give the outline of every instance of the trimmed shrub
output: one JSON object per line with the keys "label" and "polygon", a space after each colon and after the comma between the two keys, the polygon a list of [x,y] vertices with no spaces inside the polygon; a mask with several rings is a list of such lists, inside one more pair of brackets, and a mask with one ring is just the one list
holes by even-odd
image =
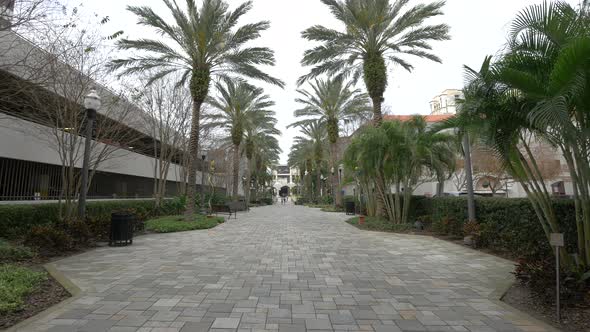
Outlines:
{"label": "trimmed shrub", "polygon": [[[87,224],[89,233],[96,239],[103,239],[108,238],[108,230],[110,226],[111,212],[121,210],[128,210],[136,214],[138,220],[144,221],[151,216],[178,214],[179,204],[173,200],[166,200],[157,212],[155,209],[153,200],[122,200],[120,201],[95,201],[87,203]],[[46,204],[29,204],[7,205],[0,205],[0,234],[6,234],[11,238],[24,237],[32,227],[40,225],[58,225],[61,221],[59,217],[59,207],[57,203],[48,203]]]}
{"label": "trimmed shrub", "polygon": [[22,246],[15,246],[1,239],[0,240],[0,262],[14,262],[27,260],[32,258],[36,255],[30,248]]}
{"label": "trimmed shrub", "polygon": [[188,231],[195,230],[208,229],[212,228],[225,221],[223,217],[215,217],[211,218],[200,216],[196,217],[195,220],[189,222],[185,221],[183,216],[166,216],[155,219],[149,220],[146,223],[146,228],[147,230],[159,233],[166,233]]}
{"label": "trimmed shrub", "polygon": [[260,203],[266,205],[273,205],[274,202],[272,197],[265,197],[260,199]]}
{"label": "trimmed shrub", "polygon": [[[529,200],[525,198],[496,198],[478,197],[475,201],[476,215],[480,228],[479,246],[485,247],[499,251],[509,252],[515,256],[531,259],[545,257],[551,254],[551,249],[541,226]],[[438,233],[459,236],[463,236],[463,225],[467,220],[467,197],[441,197],[428,199],[431,207],[433,223],[433,231]],[[575,251],[576,244],[575,213],[573,200],[561,199],[553,202],[555,210],[561,229],[565,233],[566,243],[566,248],[571,252]]]}
{"label": "trimmed shrub", "polygon": [[74,249],[75,240],[63,230],[58,228],[53,225],[36,225],[38,226],[33,226],[25,238],[24,243],[26,245],[33,248],[37,248],[42,253],[48,255],[69,251]]}

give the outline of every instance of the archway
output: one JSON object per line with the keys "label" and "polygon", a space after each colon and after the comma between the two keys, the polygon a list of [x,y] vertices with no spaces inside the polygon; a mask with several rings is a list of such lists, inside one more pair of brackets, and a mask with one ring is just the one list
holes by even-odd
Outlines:
{"label": "archway", "polygon": [[279,196],[285,196],[285,197],[290,195],[290,188],[288,186],[284,186],[282,187],[281,187],[279,192]]}

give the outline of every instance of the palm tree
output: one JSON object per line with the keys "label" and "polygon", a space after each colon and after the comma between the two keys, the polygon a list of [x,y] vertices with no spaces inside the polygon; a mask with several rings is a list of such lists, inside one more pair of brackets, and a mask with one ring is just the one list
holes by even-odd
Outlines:
{"label": "palm tree", "polygon": [[291,167],[295,167],[299,169],[300,186],[301,194],[308,203],[312,200],[313,192],[311,185],[311,181],[309,181],[311,174],[314,156],[312,141],[301,138],[296,139],[291,148],[288,158],[288,165]]}
{"label": "palm tree", "polygon": [[245,47],[246,44],[260,37],[260,33],[269,28],[269,22],[264,21],[236,27],[240,18],[252,8],[252,1],[247,1],[232,11],[224,0],[203,0],[202,5],[198,8],[195,0],[186,0],[186,12],[173,0],[163,0],[173,18],[173,22],[167,22],[151,8],[146,6],[128,6],[127,9],[139,18],[139,24],[150,27],[160,34],[162,39],[122,39],[116,44],[120,50],[135,50],[140,54],[122,59],[116,59],[111,63],[114,68],[125,68],[121,75],[148,72],[151,77],[149,83],[174,73],[180,73],[179,85],[184,85],[188,83],[193,101],[192,120],[189,141],[189,155],[187,201],[185,212],[185,219],[189,220],[194,212],[194,202],[196,190],[196,173],[199,145],[199,128],[201,107],[208,95],[211,79],[215,77],[227,77],[231,75],[237,75],[256,79],[283,87],[284,83],[260,70],[257,66],[264,65],[275,65],[274,52],[266,47]]}
{"label": "palm tree", "polygon": [[[295,145],[302,151],[306,161],[306,170],[308,171],[308,175],[311,176],[311,172],[313,168],[313,162],[316,165],[315,170],[316,181],[315,192],[315,200],[319,200],[321,195],[321,180],[322,176],[321,172],[325,154],[324,144],[327,137],[327,132],[325,124],[317,120],[299,124],[300,131],[303,136],[296,136],[294,139]],[[308,187],[309,193],[313,192],[311,188],[311,180]]]}
{"label": "palm tree", "polygon": [[299,78],[299,85],[309,79],[325,74],[332,75],[340,73],[352,76],[355,83],[362,76],[373,104],[373,122],[379,125],[382,121],[381,105],[387,84],[387,64],[399,65],[410,72],[414,67],[401,56],[410,55],[431,60],[437,62],[441,62],[440,58],[430,52],[430,42],[450,39],[448,26],[444,24],[424,25],[427,19],[443,14],[442,9],[446,2],[442,1],[426,4],[419,4],[405,10],[410,0],[322,0],[330,9],[335,18],[345,25],[343,32],[317,25],[307,29],[302,34],[304,38],[322,44],[305,52],[302,64],[314,67],[310,73]]}
{"label": "palm tree", "polygon": [[[272,184],[273,177],[270,171],[271,167],[277,164],[281,150],[276,139],[272,139],[268,141],[269,145],[265,145],[265,149],[255,149],[253,156],[253,172],[252,172],[254,187],[254,201],[258,201],[258,195],[260,191],[259,187],[261,186],[265,189]],[[263,145],[263,140],[258,141]]]}
{"label": "palm tree", "polygon": [[[551,233],[561,232],[544,174],[532,149],[531,138],[536,145],[540,142],[558,148],[565,159],[572,181],[576,213],[578,259],[571,259],[564,253],[562,257],[567,268],[583,270],[590,266],[590,177],[590,159],[587,152],[590,148],[590,136],[587,129],[589,125],[590,89],[587,83],[590,76],[590,66],[587,60],[590,54],[590,20],[587,3],[577,9],[562,1],[529,6],[519,13],[513,22],[507,52],[492,65],[487,58],[479,72],[466,67],[468,80],[465,95],[464,112],[455,120],[458,126],[467,125],[472,126],[484,143],[501,158],[508,172],[519,181],[532,204],[541,225],[548,239]],[[579,262],[583,268],[574,266],[574,262]]]}
{"label": "palm tree", "polygon": [[365,128],[351,143],[345,153],[345,165],[350,169],[354,169],[364,177],[363,182],[370,178],[377,194],[376,200],[384,209],[389,220],[396,224],[408,222],[411,197],[412,193],[421,180],[444,169],[450,169],[454,163],[453,157],[454,152],[452,136],[427,129],[425,119],[420,116],[415,116],[410,121],[402,122],[397,120],[385,122],[381,126]]}
{"label": "palm tree", "polygon": [[250,185],[252,181],[252,177],[253,173],[265,171],[269,163],[262,163],[262,161],[276,161],[281,151],[278,140],[276,136],[282,133],[275,127],[277,120],[272,117],[263,117],[252,123],[251,127],[246,129],[244,138],[245,144],[245,153],[248,165],[246,179],[246,184],[248,187],[244,189],[245,193],[246,202],[250,202]]}
{"label": "palm tree", "polygon": [[[305,117],[305,119],[295,122],[287,127],[297,127],[317,121],[327,128],[328,138],[330,145],[330,163],[329,167],[333,169],[337,168],[338,142],[340,130],[341,126],[347,124],[367,119],[370,112],[369,99],[367,95],[354,87],[352,82],[346,82],[341,74],[333,78],[324,79],[316,79],[310,86],[311,90],[297,90],[300,96],[296,101],[303,104],[303,108],[297,110],[293,113],[297,117]],[[336,189],[338,185],[338,178],[331,173],[332,190],[334,195],[334,204],[341,205],[341,198]]]}
{"label": "palm tree", "polygon": [[234,201],[238,199],[240,159],[240,147],[244,139],[245,133],[256,128],[259,125],[273,126],[276,121],[274,117],[274,112],[267,108],[274,106],[274,102],[270,100],[268,95],[265,95],[261,88],[257,88],[241,80],[235,80],[225,79],[215,84],[219,97],[209,97],[206,102],[213,107],[218,113],[208,114],[204,119],[209,121],[204,125],[211,128],[221,128],[227,130],[231,142],[233,146],[233,169],[232,193]]}

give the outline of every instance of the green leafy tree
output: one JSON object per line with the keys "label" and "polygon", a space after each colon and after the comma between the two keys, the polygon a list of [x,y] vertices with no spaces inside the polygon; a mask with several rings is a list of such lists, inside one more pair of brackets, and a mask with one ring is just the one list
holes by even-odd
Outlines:
{"label": "green leafy tree", "polygon": [[381,126],[365,128],[361,134],[354,138],[345,153],[345,166],[360,176],[364,177],[363,182],[372,182],[369,188],[375,188],[379,202],[385,210],[387,218],[395,224],[407,223],[409,218],[409,211],[412,193],[417,186],[443,170],[450,170],[455,163],[453,141],[452,135],[441,133],[435,130],[428,129],[425,120],[422,116],[414,116],[411,120],[403,122],[398,120],[385,122]]}
{"label": "green leafy tree", "polygon": [[577,221],[577,259],[571,259],[564,253],[563,260],[571,270],[588,271],[590,264],[590,171],[589,163],[590,135],[587,129],[590,123],[590,89],[587,83],[590,76],[590,23],[587,5],[582,5],[577,9],[564,2],[558,1],[528,7],[520,12],[512,24],[508,49],[493,65],[488,57],[478,72],[466,67],[467,81],[465,95],[464,110],[456,120],[457,126],[470,127],[472,132],[476,132],[487,147],[492,148],[502,160],[505,168],[522,186],[531,202],[548,240],[552,232],[562,232],[552,205],[550,194],[538,155],[534,152],[533,144],[544,144],[558,149],[565,159],[572,179]]}
{"label": "green leafy tree", "polygon": [[325,74],[332,75],[337,74],[352,75],[354,82],[363,77],[369,95],[373,103],[373,122],[379,125],[382,121],[382,112],[381,108],[388,79],[387,74],[388,65],[399,65],[410,72],[414,68],[403,56],[409,55],[427,59],[441,63],[441,59],[431,52],[430,42],[450,39],[448,26],[444,24],[429,25],[425,23],[429,18],[441,15],[445,2],[441,1],[427,4],[419,4],[408,8],[409,0],[322,0],[330,9],[335,18],[345,25],[343,32],[317,25],[307,29],[302,34],[305,39],[322,44],[305,52],[302,63],[307,66],[314,66],[310,73],[298,79],[300,84],[309,79]]}
{"label": "green leafy tree", "polygon": [[[292,164],[303,163],[304,165],[303,169],[307,172],[307,176],[304,175],[309,200],[310,199],[320,200],[321,192],[322,164],[325,159],[325,143],[327,136],[326,126],[318,120],[303,123],[299,126],[301,135],[294,138],[294,147],[292,148],[291,161]],[[313,187],[312,173],[315,173],[316,181]]]}
{"label": "green leafy tree", "polygon": [[[300,97],[295,100],[304,106],[293,113],[298,118],[305,118],[290,125],[289,127],[296,127],[309,124],[316,121],[326,127],[330,146],[330,159],[329,168],[337,169],[338,157],[338,142],[341,126],[351,123],[362,121],[368,119],[370,112],[369,99],[367,95],[354,87],[352,82],[346,82],[343,77],[340,75],[333,78],[323,79],[317,79],[310,84],[310,89],[306,90],[301,89],[297,91]],[[336,189],[338,185],[338,177],[331,173],[332,190],[335,192],[335,204],[341,204],[340,190]]]}
{"label": "green leafy tree", "polygon": [[[251,127],[247,128],[244,135],[245,147],[244,151],[246,156],[248,165],[246,179],[246,186],[245,191],[246,201],[250,202],[250,186],[252,182],[253,175],[266,173],[267,169],[274,163],[278,161],[279,155],[282,151],[277,138],[281,133],[275,126],[277,121],[274,117],[267,116],[259,118],[253,122]],[[255,182],[254,190],[257,194],[258,188]]]}
{"label": "green leafy tree", "polygon": [[195,0],[186,0],[186,10],[182,9],[175,1],[163,0],[173,19],[170,23],[148,6],[128,6],[127,9],[138,17],[138,23],[153,29],[160,35],[161,39],[122,39],[117,43],[118,49],[136,51],[138,54],[122,59],[115,59],[112,64],[114,68],[125,68],[122,74],[150,73],[152,82],[173,73],[180,73],[179,85],[188,84],[193,101],[192,120],[189,141],[189,149],[190,159],[188,169],[187,205],[185,211],[185,217],[188,221],[194,212],[194,202],[196,191],[196,173],[199,145],[200,110],[208,95],[211,80],[216,77],[225,78],[236,75],[260,80],[283,87],[284,83],[258,69],[259,65],[275,65],[274,52],[267,47],[250,47],[246,45],[260,37],[261,33],[269,28],[269,22],[265,21],[238,26],[238,20],[252,8],[252,1],[245,2],[232,11],[226,2],[221,0],[203,0],[199,8]]}
{"label": "green leafy tree", "polygon": [[217,97],[208,97],[207,102],[216,112],[208,115],[204,118],[207,122],[204,126],[212,128],[222,128],[228,132],[233,149],[232,193],[234,200],[238,199],[240,161],[240,149],[247,132],[255,129],[259,126],[270,126],[269,131],[275,124],[274,111],[269,110],[274,104],[261,88],[257,88],[241,80],[234,80],[226,79],[215,84],[218,95]]}

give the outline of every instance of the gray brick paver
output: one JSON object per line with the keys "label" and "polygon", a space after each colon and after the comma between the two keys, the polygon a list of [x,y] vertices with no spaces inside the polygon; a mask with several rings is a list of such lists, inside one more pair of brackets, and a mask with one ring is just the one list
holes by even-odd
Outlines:
{"label": "gray brick paver", "polygon": [[141,236],[135,239],[133,246],[114,248],[104,247],[58,261],[55,267],[82,289],[82,294],[50,318],[42,318],[21,330],[50,331],[249,331],[462,331],[543,330],[533,323],[488,299],[498,282],[511,277],[512,264],[501,259],[428,237],[360,231],[343,222],[347,217],[343,214],[321,212],[310,208],[280,205],[253,209],[212,230]]}

